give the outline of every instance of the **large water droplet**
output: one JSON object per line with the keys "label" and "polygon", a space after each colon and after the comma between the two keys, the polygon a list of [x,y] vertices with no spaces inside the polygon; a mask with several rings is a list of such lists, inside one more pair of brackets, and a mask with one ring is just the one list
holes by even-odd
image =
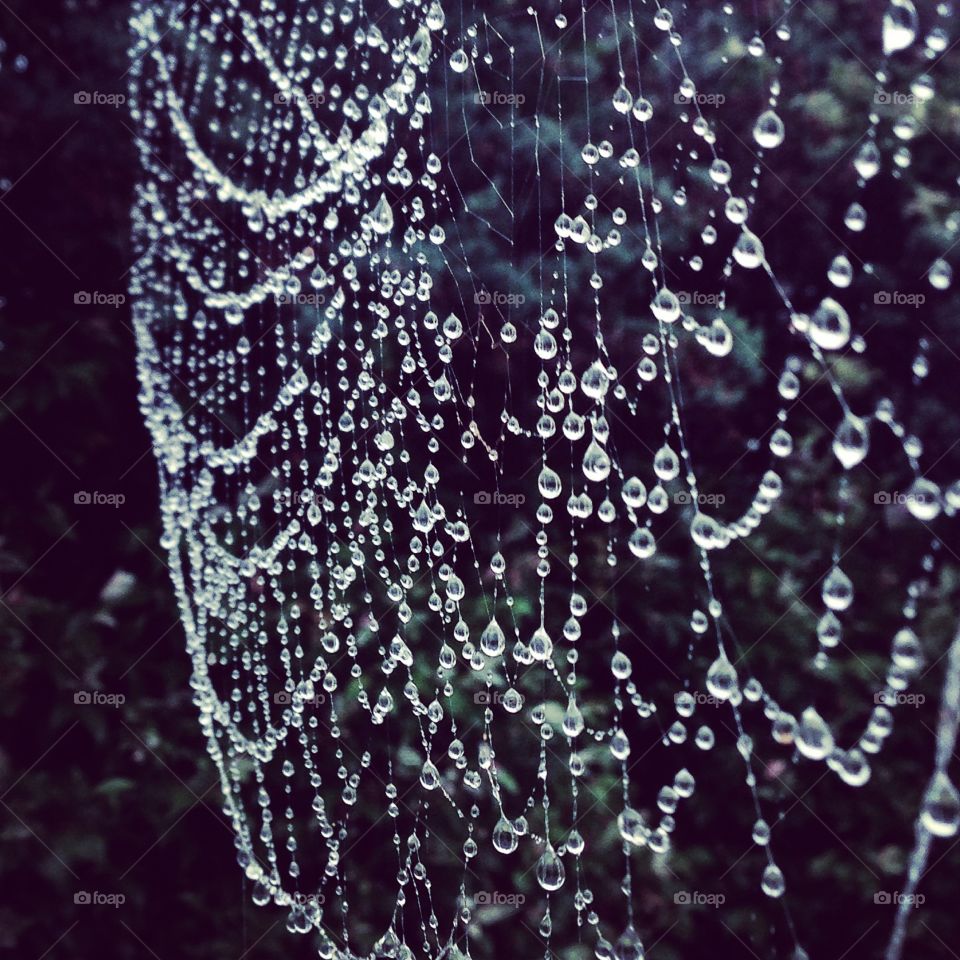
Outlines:
{"label": "large water droplet", "polygon": [[677,296],[665,286],[658,291],[651,304],[651,310],[657,319],[667,323],[674,323],[680,316],[681,311]]}
{"label": "large water droplet", "polygon": [[549,467],[545,466],[542,469],[538,479],[538,487],[542,495],[546,499],[554,499],[560,496],[562,489],[562,484],[559,475]]}
{"label": "large water droplet", "polygon": [[883,19],[882,33],[884,54],[888,55],[908,47],[914,42],[918,25],[917,11],[912,0],[891,0]]}
{"label": "large water droplet", "polygon": [[505,648],[505,637],[503,631],[500,627],[495,618],[493,618],[482,632],[480,641],[481,649],[486,656],[493,657],[497,657],[501,655]]}
{"label": "large water droplet", "polygon": [[385,194],[381,194],[380,199],[371,214],[371,219],[374,231],[379,234],[384,235],[389,233],[392,229],[394,225],[394,221],[393,212]]}
{"label": "large water droplet", "polygon": [[833,443],[833,450],[838,459],[845,469],[850,469],[860,463],[868,453],[869,447],[869,435],[867,422],[848,411],[836,432]]}
{"label": "large water droplet", "polygon": [[624,931],[618,939],[614,948],[614,960],[644,960],[645,953],[644,948],[635,928],[631,924]]}
{"label": "large water droplet", "polygon": [[424,764],[421,772],[420,781],[423,787],[428,790],[435,790],[440,784],[440,777],[439,772],[436,766],[431,760],[427,760]]}
{"label": "large water droplet", "polygon": [[516,850],[518,843],[518,839],[515,831],[511,823],[505,817],[501,817],[494,830],[492,838],[495,849],[502,854],[508,854]]}
{"label": "large water droplet", "polygon": [[813,760],[822,760],[833,750],[834,740],[829,727],[816,710],[812,707],[807,707],[801,717],[801,721],[796,732],[795,741],[797,748],[802,755]]}
{"label": "large water droplet", "polygon": [[707,672],[706,685],[709,693],[717,699],[724,701],[729,700],[737,689],[738,680],[736,671],[725,654],[721,654],[712,664]]}
{"label": "large water droplet", "polygon": [[538,881],[541,887],[548,891],[555,891],[564,885],[565,877],[565,869],[561,859],[556,853],[552,845],[548,843],[538,862],[536,872]]}
{"label": "large water droplet", "polygon": [[785,889],[785,880],[782,871],[774,864],[768,864],[763,873],[761,884],[761,888],[766,895],[773,898],[778,898],[784,895]]}
{"label": "large water droplet", "polygon": [[830,297],[826,297],[821,302],[810,321],[809,333],[812,340],[822,349],[835,350],[843,348],[849,342],[851,327],[849,317],[846,311],[837,301]]}
{"label": "large water droplet", "polygon": [[767,110],[760,115],[755,124],[753,132],[754,138],[759,145],[766,149],[772,149],[778,147],[783,143],[785,132],[783,122],[774,110]]}
{"label": "large water droplet", "polygon": [[847,609],[853,601],[854,591],[852,582],[839,566],[834,566],[824,581],[822,587],[822,597],[826,606],[832,610],[841,612]]}
{"label": "large water droplet", "polygon": [[936,771],[924,799],[920,819],[921,824],[931,833],[939,837],[950,837],[955,835],[960,825],[960,795],[944,771]]}

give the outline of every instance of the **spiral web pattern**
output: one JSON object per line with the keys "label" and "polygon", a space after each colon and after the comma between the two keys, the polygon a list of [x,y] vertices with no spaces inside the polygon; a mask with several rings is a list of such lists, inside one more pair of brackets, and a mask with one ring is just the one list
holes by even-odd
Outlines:
{"label": "spiral web pattern", "polygon": [[[290,931],[316,936],[321,957],[485,957],[471,925],[500,861],[518,860],[539,905],[539,938],[546,956],[581,942],[599,958],[642,959],[646,933],[634,918],[633,875],[670,862],[705,763],[737,764],[755,814],[753,880],[804,956],[755,770],[754,740],[829,769],[853,789],[866,783],[893,727],[895,702],[924,662],[913,621],[936,558],[936,542],[906,584],[879,701],[861,705],[861,734],[845,741],[813,702],[779,704],[775,680],[752,675],[749,653],[762,637],[739,637],[714,573],[725,561],[765,563],[747,544],[790,495],[794,417],[806,416],[803,381],[813,364],[833,403],[829,538],[813,652],[820,671],[847,648],[842,635],[859,590],[843,567],[860,540],[846,529],[852,486],[875,478],[865,462],[879,432],[893,438],[914,481],[903,500],[914,522],[928,524],[960,507],[960,485],[943,488],[923,475],[923,447],[889,400],[854,410],[834,357],[865,354],[867,326],[850,291],[875,281],[851,249],[870,225],[865,190],[877,175],[910,169],[910,141],[937,85],[926,69],[949,46],[944,7],[918,14],[910,0],[893,0],[862,55],[874,59],[879,103],[899,63],[912,79],[913,100],[891,117],[870,113],[844,167],[850,201],[828,273],[801,288],[766,257],[760,196],[789,135],[779,110],[795,18],[810,15],[785,3],[773,19],[727,7],[710,13],[724,67],[717,88],[701,89],[683,33],[689,10],[627,0],[536,5],[219,0],[197,5],[136,2],[132,10],[131,99],[143,170],[133,216],[139,258],[132,280],[142,406],[160,469],[163,540],[192,658],[194,698],[255,903],[286,907]],[[742,511],[730,511],[696,470],[696,412],[684,399],[691,370],[711,377],[744,351],[780,408],[773,428],[730,463]],[[922,844],[957,831],[958,798],[941,757],[917,825]],[[725,82],[748,83],[760,107],[744,130],[716,118]],[[752,349],[750,324],[779,324],[793,335],[778,370]],[[771,309],[739,329],[728,321],[743,283],[769,291]],[[660,595],[690,611],[687,636],[658,634]],[[593,885],[620,862],[620,901],[596,904]],[[950,287],[950,264],[938,257],[928,269],[931,292]],[[922,343],[913,367],[920,390],[928,367]],[[614,69],[599,74],[588,56],[600,49]],[[603,775],[616,787],[598,797],[589,784]],[[535,35],[539,59],[520,60]],[[677,292],[694,281],[705,298]]]}

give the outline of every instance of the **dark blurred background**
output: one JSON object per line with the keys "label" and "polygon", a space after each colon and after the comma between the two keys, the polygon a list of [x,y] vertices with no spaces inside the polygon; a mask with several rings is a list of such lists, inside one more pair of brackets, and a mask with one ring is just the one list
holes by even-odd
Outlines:
{"label": "dark blurred background", "polygon": [[[234,959],[309,956],[310,944],[287,933],[281,911],[251,906],[191,702],[182,633],[158,542],[158,498],[153,454],[139,414],[127,285],[132,260],[128,214],[137,167],[126,109],[126,3],[0,1],[0,456],[5,464],[0,533],[0,609],[5,652],[0,677],[0,888],[0,949],[23,960],[72,956]],[[939,688],[957,606],[957,543],[947,518],[935,530],[943,539],[917,624],[928,661],[912,689],[926,701],[897,711],[897,726],[867,785],[856,792],[758,738],[761,796],[786,818],[774,837],[801,941],[814,959],[880,956],[894,908],[874,902],[876,892],[899,891],[920,795],[931,768]],[[958,297],[929,287],[925,270],[953,241],[960,139],[957,60],[950,50],[928,68],[938,89],[911,147],[914,161],[895,178],[888,167],[865,191],[871,222],[856,256],[872,263],[884,286],[926,295],[924,306],[854,316],[869,332],[866,357],[848,351],[834,363],[862,413],[888,395],[925,446],[924,469],[944,487],[960,475]],[[881,2],[796,4],[791,55],[782,70],[788,138],[762,188],[767,255],[806,304],[820,289],[854,188],[849,159],[874,105],[869,65],[878,63]],[[752,545],[717,562],[723,597],[746,645],[762,637],[750,665],[794,709],[809,701],[815,619],[836,494],[827,428],[838,418],[828,390],[809,366],[790,479],[794,492]],[[781,912],[758,893],[759,853],[748,843],[752,814],[737,758],[714,758],[714,783],[705,775],[690,809],[693,822],[675,847],[673,869],[693,889],[725,892],[726,907],[676,908],[672,878],[637,871],[638,922],[651,955],[665,958],[787,956]],[[859,652],[827,671],[827,705],[849,734],[861,727],[896,628],[904,591],[931,536],[896,509],[876,511],[869,489],[902,489],[910,479],[895,445],[875,434],[868,486],[853,478],[851,526],[865,538],[846,569],[858,584],[858,618],[844,639]],[[700,473],[723,486],[725,473],[767,426],[778,400],[755,355],[774,370],[796,343],[766,286],[734,278],[738,313],[726,316],[737,337],[734,358],[718,375],[692,362],[685,383]],[[911,956],[956,957],[960,928],[955,840],[937,843],[911,924]],[[684,36],[705,52],[701,77],[724,74],[723,56],[744,58],[749,26],[723,33],[713,3],[687,8]],[[505,956],[537,956],[536,918],[489,915],[480,932]],[[681,637],[690,614],[677,588],[675,609],[659,613],[664,632]],[[731,106],[730,123],[748,128],[761,99],[754,88]],[[927,339],[931,374],[918,383],[912,364],[921,338]],[[762,3],[743,14],[769,26],[781,9]],[[765,463],[765,442],[737,470],[750,477]],[[660,159],[668,203],[673,163],[668,143]],[[922,65],[915,62],[892,85],[906,91]],[[601,45],[593,53],[598,71],[609,69],[612,53]],[[732,752],[732,733],[717,721],[718,747]],[[636,298],[627,284],[609,294],[627,305]],[[82,903],[94,891],[114,903]],[[572,947],[563,957],[588,957],[585,947]],[[96,492],[112,502],[83,502]]]}

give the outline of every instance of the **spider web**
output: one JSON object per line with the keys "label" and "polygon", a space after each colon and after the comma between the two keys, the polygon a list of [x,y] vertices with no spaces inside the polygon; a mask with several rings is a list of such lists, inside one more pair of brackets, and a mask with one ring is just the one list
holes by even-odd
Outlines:
{"label": "spider web", "polygon": [[[133,216],[139,259],[132,280],[142,406],[159,462],[163,538],[193,666],[191,686],[255,903],[286,907],[290,931],[315,936],[321,957],[485,957],[484,913],[523,906],[546,957],[583,943],[600,959],[640,960],[649,937],[636,907],[635,876],[669,872],[706,780],[708,801],[737,763],[754,824],[747,869],[798,956],[804,955],[776,849],[787,806],[762,796],[758,753],[823,765],[851,788],[866,784],[924,656],[913,625],[936,568],[940,543],[922,528],[959,507],[960,485],[943,488],[923,472],[924,447],[887,397],[867,408],[851,398],[844,358],[866,357],[872,319],[865,303],[899,303],[858,243],[871,229],[871,183],[912,174],[910,145],[936,88],[930,72],[950,43],[941,7],[921,23],[910,0],[895,0],[856,56],[871,65],[875,105],[838,162],[796,189],[779,178],[776,156],[800,134],[782,119],[795,22],[815,14],[787,3],[770,14],[608,0],[554,5],[276,2],[138,3],[133,3],[131,101],[143,170]],[[777,509],[814,481],[828,505],[810,513],[819,607],[799,601],[812,625],[806,699],[780,703],[777,672],[758,654],[790,609],[753,635],[722,588],[729,558],[776,573]],[[890,661],[856,714],[839,697],[859,598],[877,588],[846,573],[887,510],[911,518],[929,544],[903,578],[898,623],[885,639]],[[960,807],[946,767],[956,732],[957,655],[952,655],[934,777],[925,796],[907,894],[913,894],[934,837],[956,833]],[[823,276],[793,276],[771,191],[818,220],[834,253]],[[848,203],[838,232],[808,199],[824,176],[842,180]],[[897,453],[910,480],[894,499],[872,467],[871,449]],[[950,287],[951,222],[922,282],[931,296]],[[713,391],[740,391],[744,427],[726,432],[709,400]],[[716,452],[716,432],[735,439],[721,477],[701,475],[697,446]],[[796,449],[808,420],[829,436],[823,453]],[[930,365],[921,339],[912,365],[919,393]],[[900,956],[907,914],[902,906],[888,956]],[[894,96],[903,76],[912,79],[907,101]],[[670,625],[674,610],[687,611],[683,632]]]}

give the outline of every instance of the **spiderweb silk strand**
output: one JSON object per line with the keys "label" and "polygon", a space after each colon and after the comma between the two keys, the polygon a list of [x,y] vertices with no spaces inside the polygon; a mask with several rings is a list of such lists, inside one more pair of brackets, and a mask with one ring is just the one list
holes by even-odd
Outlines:
{"label": "spiderweb silk strand", "polygon": [[[893,0],[858,54],[873,69],[874,101],[832,174],[845,198],[840,232],[824,225],[827,270],[798,281],[778,224],[760,201],[793,134],[785,121],[796,27],[819,30],[805,5],[697,7],[625,0],[519,5],[503,2],[218,0],[196,4],[133,0],[130,98],[142,168],[132,220],[139,258],[131,279],[142,407],[160,470],[162,538],[191,657],[193,697],[254,903],[285,908],[290,932],[314,936],[321,957],[482,958],[484,911],[523,903],[545,957],[580,942],[600,960],[643,960],[647,935],[634,890],[644,877],[674,875],[672,854],[695,823],[699,784],[722,769],[753,822],[741,870],[798,958],[805,956],[776,843],[790,824],[760,787],[770,761],[821,766],[853,790],[866,785],[894,728],[894,712],[925,662],[916,622],[941,552],[931,526],[960,509],[960,486],[927,475],[923,446],[893,400],[850,392],[842,358],[867,358],[879,277],[859,244],[870,232],[871,183],[911,174],[910,146],[936,93],[936,68],[950,43],[944,8]],[[780,505],[804,497],[814,456],[824,505],[810,515],[809,549],[816,591],[802,699],[754,664],[783,617],[746,627],[725,587],[725,562],[772,570],[762,538],[776,538]],[[862,541],[890,508],[925,537],[918,569],[902,571],[899,619],[885,638],[887,662],[851,727],[841,670],[857,654],[856,600],[881,588],[851,576]],[[908,883],[915,891],[933,838],[957,833],[960,804],[947,767],[956,736],[959,652],[953,643],[934,776],[924,796]],[[731,432],[739,445],[719,479],[699,463],[712,429],[703,381],[762,393],[775,419]],[[922,280],[931,297],[950,289],[953,219]],[[893,505],[870,464],[877,443],[909,479]],[[822,456],[796,447],[811,418],[827,438]],[[726,89],[751,90],[752,106],[722,113]],[[900,909],[887,958],[901,956],[907,913]],[[929,364],[922,339],[912,366],[921,393]],[[889,84],[909,75],[910,102],[894,99]],[[667,610],[684,610],[682,631],[668,626]]]}

